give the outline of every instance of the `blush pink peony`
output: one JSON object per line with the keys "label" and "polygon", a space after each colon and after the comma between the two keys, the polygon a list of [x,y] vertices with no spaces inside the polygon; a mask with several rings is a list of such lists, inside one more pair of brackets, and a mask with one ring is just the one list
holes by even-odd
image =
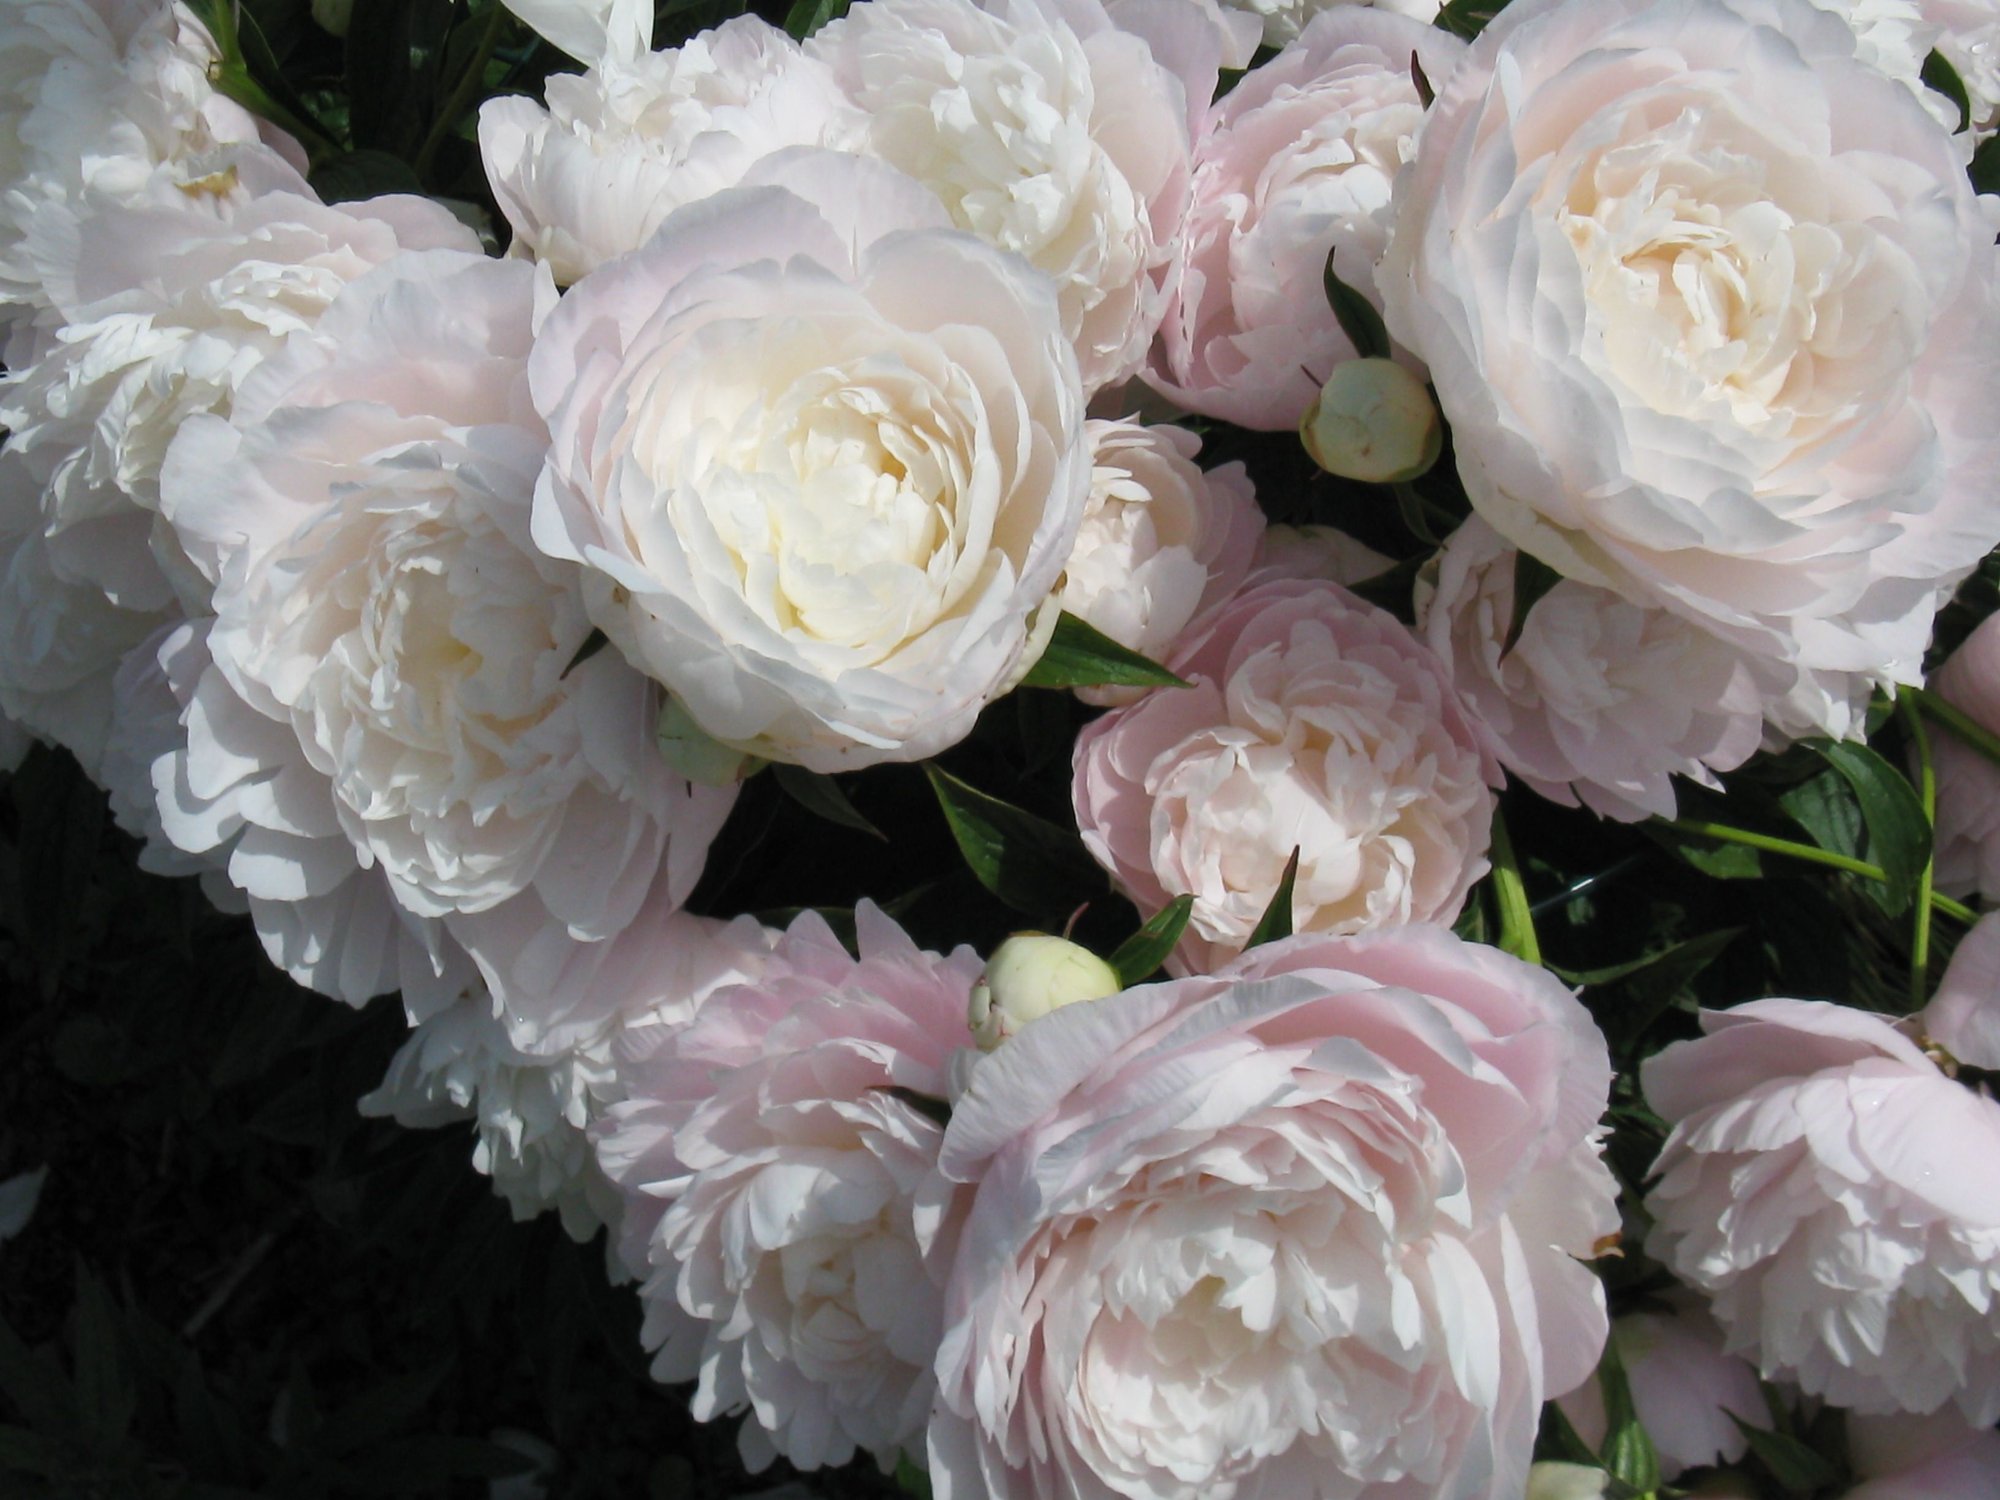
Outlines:
{"label": "blush pink peony", "polygon": [[1646,1099],[1672,1126],[1647,1203],[1655,1220],[1647,1251],[1708,1298],[1731,1352],[1749,1358],[1769,1379],[1793,1381],[1806,1393],[1863,1413],[1930,1412],[1954,1404],[1966,1421],[1988,1426],[2000,1417],[2000,1103],[1946,1076],[1936,1061],[1886,1018],[1827,1002],[1769,999],[1702,1015],[1703,1038],[1672,1045],[1643,1064]]}
{"label": "blush pink peony", "polygon": [[[1977,892],[2000,899],[2000,767],[1945,727],[1932,724],[1929,735],[1935,768],[1937,799],[1935,817],[1935,878],[1939,889],[1961,898]],[[2000,615],[1985,620],[1937,670],[1930,685],[1937,694],[1991,733],[2000,734]]]}
{"label": "blush pink peony", "polygon": [[1185,969],[1211,969],[1243,945],[1270,903],[1294,847],[1301,851],[1293,904],[1294,931],[1341,935],[1414,922],[1450,922],[1483,872],[1499,769],[1454,697],[1439,661],[1396,620],[1329,582],[1279,578],[1252,585],[1168,661],[1191,686],[1156,690],[1088,726],[1076,742],[1073,801],[1083,841],[1121,889],[1149,914],[1182,893],[1196,897],[1190,924],[1175,961]]}
{"label": "blush pink peony", "polygon": [[1584,1380],[1597,1361],[1606,1327],[1597,1279],[1580,1263],[1616,1225],[1615,1186],[1596,1149],[1611,1073],[1603,1041],[1577,1001],[1551,975],[1431,926],[1345,940],[1305,935],[1259,949],[1218,972],[1071,1005],[1033,1022],[974,1068],[946,1133],[941,1170],[977,1189],[951,1269],[938,1367],[942,1405],[930,1429],[931,1481],[941,1500],[1144,1497],[1148,1500],[1519,1498],[1543,1399]]}
{"label": "blush pink peony", "polygon": [[1861,61],[1842,21],[1797,0],[1518,1],[1495,18],[1439,93],[1406,182],[1399,182],[1391,242],[1378,273],[1389,330],[1428,364],[1474,508],[1505,538],[1570,577],[1667,610],[1803,679],[1782,707],[1785,731],[1848,734],[1869,685],[1917,681],[1936,608],[1999,537],[2000,309],[1992,235],[1952,139],[1907,88]]}
{"label": "blush pink peony", "polygon": [[1400,15],[1345,3],[1318,16],[1279,55],[1251,72],[1213,107],[1195,143],[1192,194],[1175,293],[1145,373],[1149,382],[1187,409],[1265,431],[1296,428],[1335,364],[1357,355],[1329,307],[1322,283],[1330,251],[1342,280],[1379,306],[1373,266],[1387,243],[1392,182],[1411,156],[1425,112],[1412,76],[1413,58],[1440,87],[1466,49],[1455,37]]}
{"label": "blush pink peony", "polygon": [[1849,1416],[1846,1425],[1849,1459],[1860,1483],[1843,1493],[1841,1500],[1988,1500],[2000,1492],[2000,1432],[1968,1428],[1954,1412],[1926,1418]]}
{"label": "blush pink peony", "polygon": [[840,1465],[864,1451],[891,1467],[899,1451],[919,1451],[932,1404],[942,1291],[939,1281],[957,1218],[950,1187],[935,1176],[942,1129],[916,1098],[944,1099],[952,1055],[969,1044],[968,999],[983,966],[969,948],[944,956],[919,950],[894,922],[865,901],[856,913],[859,957],[851,956],[817,914],[801,916],[778,941],[757,979],[713,992],[685,1025],[632,1029],[619,1046],[622,1102],[596,1128],[600,1164],[625,1195],[621,1253],[640,1285],[656,1379],[697,1381],[692,1410],[702,1420],[748,1411],[739,1439],[747,1463],[759,1470],[780,1454],[800,1469]]}

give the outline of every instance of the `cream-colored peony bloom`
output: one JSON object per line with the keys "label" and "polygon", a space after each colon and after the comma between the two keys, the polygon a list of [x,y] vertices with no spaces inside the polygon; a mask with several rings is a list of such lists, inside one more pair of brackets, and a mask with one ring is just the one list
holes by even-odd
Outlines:
{"label": "cream-colored peony bloom", "polygon": [[582,562],[589,614],[627,658],[663,683],[708,736],[751,754],[827,771],[928,756],[963,736],[984,704],[1011,686],[1077,533],[1090,481],[1080,387],[1049,284],[1025,263],[939,225],[943,212],[914,182],[866,159],[824,153],[792,160],[791,187],[734,189],[677,212],[646,248],[589,276],[565,297],[538,337],[530,368],[534,394],[554,437],[535,503],[534,538],[550,555]]}
{"label": "cream-colored peony bloom", "polygon": [[514,232],[514,252],[546,261],[559,284],[569,285],[603,262],[640,247],[673,209],[738,183],[760,159],[790,145],[855,149],[864,139],[865,122],[821,62],[804,56],[788,35],[753,16],[741,16],[693,38],[678,49],[607,61],[581,74],[555,74],[547,82],[547,108],[524,97],[505,96],[489,101],[480,111],[479,140],[489,182]]}
{"label": "cream-colored peony bloom", "polygon": [[1683,5],[1518,0],[1495,19],[1439,94],[1398,197],[1392,241],[1379,274],[1390,330],[1428,363],[1475,509],[1504,537],[1569,577],[1679,615],[1797,678],[1782,715],[1787,730],[1852,731],[1851,705],[1869,684],[1916,681],[1935,609],[1957,580],[2000,539],[1999,315],[1992,236],[1950,137],[1906,89],[1856,58],[1853,34],[1836,18],[1794,0],[1691,0]]}
{"label": "cream-colored peony bloom", "polygon": [[868,116],[870,149],[935,192],[955,223],[996,247],[1020,254],[1055,282],[1064,333],[1074,342],[1085,388],[1093,391],[1135,372],[1162,317],[1175,240],[1187,201],[1191,126],[1209,101],[1230,42],[1218,15],[1186,0],[1108,7],[1097,0],[872,0],[822,29],[807,43],[807,53],[830,64],[839,83]]}

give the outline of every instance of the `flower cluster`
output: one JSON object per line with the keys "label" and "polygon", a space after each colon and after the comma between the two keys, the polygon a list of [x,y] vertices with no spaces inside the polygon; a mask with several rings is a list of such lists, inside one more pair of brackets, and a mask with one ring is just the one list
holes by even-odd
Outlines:
{"label": "flower cluster", "polygon": [[[1820,1402],[1848,1413],[1855,1496],[1991,1481],[2000,1380],[2000,923],[1959,901],[2000,895],[2000,505],[2000,267],[1984,140],[2000,125],[2000,19],[1972,0],[1513,0],[1505,8],[1280,0],[874,0],[736,16],[656,50],[652,0],[485,0],[426,64],[464,70],[381,194],[350,192],[388,157],[342,107],[319,117],[223,0],[6,0],[0,33],[0,760],[41,740],[101,785],[149,870],[198,878],[297,983],[354,1006],[396,992],[413,1030],[365,1112],[476,1133],[475,1163],[522,1217],[550,1208],[636,1282],[658,1379],[693,1382],[697,1418],[739,1417],[746,1463],[918,1465],[944,1500],[1498,1500],[1769,1480]],[[1787,888],[1721,885],[1784,858],[1830,868],[1799,919]],[[371,20],[315,5],[318,45]],[[1934,966],[1933,921],[1969,928]]]}

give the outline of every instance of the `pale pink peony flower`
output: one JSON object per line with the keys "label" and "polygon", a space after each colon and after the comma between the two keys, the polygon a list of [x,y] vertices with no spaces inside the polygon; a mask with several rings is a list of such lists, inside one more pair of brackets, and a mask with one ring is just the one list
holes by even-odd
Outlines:
{"label": "pale pink peony flower", "polygon": [[1674,774],[1717,787],[1715,772],[1734,769],[1761,747],[1765,695],[1743,656],[1723,642],[1668,611],[1636,605],[1607,590],[1565,579],[1536,600],[1511,648],[1507,639],[1515,614],[1516,551],[1475,515],[1453,532],[1438,557],[1435,574],[1418,582],[1418,627],[1447,670],[1462,702],[1490,733],[1501,763],[1540,794],[1566,806],[1581,804],[1620,822],[1675,814]]}
{"label": "pale pink peony flower", "polygon": [[1188,930],[1174,960],[1186,971],[1213,968],[1245,942],[1273,897],[1293,848],[1301,850],[1293,903],[1294,931],[1346,935],[1402,923],[1451,922],[1483,873],[1499,769],[1455,699],[1440,663],[1402,624],[1331,583],[1275,578],[1244,590],[1168,661],[1191,687],[1159,690],[1088,725],[1076,743],[1073,801],[1083,841],[1121,889],[1148,914],[1184,892],[1196,897]]}
{"label": "pale pink peony flower", "polygon": [[1254,1496],[1519,1500],[1542,1402],[1586,1378],[1606,1333],[1600,1286],[1578,1261],[1616,1227],[1614,1181],[1597,1156],[1598,1121],[1612,1076],[1602,1039],[1577,1001],[1547,973],[1429,926],[1344,940],[1305,935],[1258,949],[1215,973],[1070,1005],[1034,1022],[977,1065],[955,1106],[940,1163],[946,1177],[978,1185],[951,1270],[938,1368],[942,1406],[930,1429],[931,1481],[941,1500],[1043,1496],[1209,1500]]}
{"label": "pale pink peony flower", "polygon": [[619,1048],[626,1103],[614,1106],[596,1130],[600,1163],[625,1196],[621,1250],[640,1285],[655,1378],[698,1381],[692,1411],[702,1420],[749,1410],[739,1438],[747,1464],[759,1470],[780,1454],[800,1468],[840,1465],[863,1451],[890,1467],[900,1449],[918,1452],[933,1400],[942,1272],[958,1219],[950,1188],[935,1176],[942,1129],[911,1097],[945,1098],[951,1056],[969,1043],[967,1001],[983,964],[965,947],[947,957],[918,950],[893,921],[865,902],[856,913],[860,958],[851,957],[817,914],[802,915],[778,941],[759,978],[714,992],[685,1026],[632,1030]]}
{"label": "pale pink peony flower", "polygon": [[[1961,898],[1977,892],[2000,899],[2000,767],[1943,726],[1931,725],[1929,735],[1937,787],[1935,826],[1935,879],[1938,889]],[[1935,672],[1930,688],[1989,732],[2000,734],[2000,615],[1983,621]]]}
{"label": "pale pink peony flower", "polygon": [[825,65],[804,55],[790,36],[753,16],[740,16],[695,37],[677,49],[607,62],[580,75],[556,74],[547,80],[547,108],[521,96],[489,100],[480,110],[479,141],[488,179],[514,234],[513,252],[544,261],[560,284],[572,284],[600,264],[643,245],[673,209],[741,182],[758,160],[790,145],[856,149],[865,135],[865,119],[836,87]]}
{"label": "pale pink peony flower", "polygon": [[1841,1500],[1989,1500],[2000,1491],[2000,1432],[1968,1428],[1954,1412],[1941,1412],[1928,1418],[1847,1416],[1846,1429],[1850,1462],[1861,1482],[1845,1492]]}
{"label": "pale pink peony flower", "polygon": [[[691,787],[666,767],[652,742],[657,690],[613,652],[576,660],[590,633],[576,568],[541,555],[528,539],[529,511],[547,437],[527,398],[526,361],[534,327],[554,293],[532,267],[447,251],[402,258],[337,301],[315,332],[266,365],[240,395],[233,420],[190,419],[177,438],[162,487],[165,513],[216,590],[210,668],[193,691],[182,754],[156,778],[166,834],[183,848],[227,861],[231,879],[254,898],[280,903],[351,887],[378,933],[487,915],[510,933],[552,927],[581,942],[602,942],[630,924],[659,873],[671,904],[691,890],[734,791]],[[335,994],[359,1001],[370,989],[344,976]],[[352,932],[321,934],[324,945],[367,945]]]}
{"label": "pale pink peony flower", "polygon": [[654,18],[654,7],[650,0],[502,0],[507,9],[542,36],[573,57],[589,65],[638,57],[649,47]]}
{"label": "pale pink peony flower", "polygon": [[1808,1394],[1863,1413],[1932,1412],[1953,1402],[1966,1420],[1987,1426],[2000,1417],[2000,1103],[1952,1080],[1889,1020],[1828,1002],[1770,999],[1702,1015],[1704,1038],[1672,1045],[1644,1064],[1642,1078],[1649,1102],[1672,1126],[1647,1204],[1656,1221],[1646,1249],[1709,1299],[1730,1351],[1754,1361],[1767,1378],[1794,1381]]}
{"label": "pale pink peony flower", "polygon": [[568,1025],[541,1037],[533,1051],[517,1046],[488,994],[478,990],[418,1025],[391,1062],[382,1085],[359,1101],[362,1114],[393,1118],[407,1127],[430,1128],[471,1121],[477,1130],[473,1167],[490,1178],[518,1221],[553,1208],[570,1237],[585,1242],[603,1225],[617,1226],[621,1197],[598,1166],[586,1131],[625,1091],[614,1053],[629,1028],[685,1025],[715,990],[755,978],[775,937],[746,916],[727,923],[663,908],[643,917],[609,946],[638,947],[644,960],[623,965],[616,985],[599,976],[610,1009],[587,1025]]}
{"label": "pale pink peony flower", "polygon": [[1310,523],[1298,525],[1282,524],[1267,526],[1260,538],[1249,579],[1253,583],[1279,577],[1331,581],[1350,588],[1374,578],[1396,566],[1392,560],[1334,526]]}
{"label": "pale pink peony flower", "polygon": [[1081,389],[1048,282],[1024,262],[940,225],[943,210],[912,181],[868,160],[820,152],[779,187],[733,189],[678,211],[644,249],[596,272],[567,294],[536,340],[530,380],[555,440],[536,495],[534,537],[547,553],[583,563],[589,616],[633,663],[663,682],[702,731],[743,752],[829,771],[929,756],[966,734],[983,704],[1011,687],[1077,533],[1090,483]]}
{"label": "pale pink peony flower", "polygon": [[[1624,1315],[1612,1322],[1610,1336],[1619,1351],[1638,1419],[1657,1450],[1664,1479],[1673,1480],[1685,1469],[1737,1461],[1748,1451],[1748,1441],[1730,1414],[1754,1426],[1767,1426],[1770,1414],[1755,1369],[1739,1358],[1723,1353],[1723,1334],[1697,1296],[1675,1287],[1656,1305]],[[1609,1432],[1602,1390],[1596,1380],[1586,1381],[1559,1402],[1578,1434],[1596,1452]]]}
{"label": "pale pink peony flower", "polygon": [[1783,710],[1786,732],[1850,733],[1867,685],[1917,681],[1933,615],[1952,587],[2000,538],[1999,316],[1992,234],[1950,137],[1905,87],[1856,58],[1854,35],[1833,15],[1789,0],[1519,1],[1496,18],[1438,94],[1407,180],[1398,183],[1393,237],[1378,274],[1390,331],[1429,365],[1474,508],[1508,540],[1575,579],[1672,612],[1801,678]]}
{"label": "pale pink peony flower", "polygon": [[1164,312],[1175,241],[1187,204],[1191,128],[1213,93],[1221,64],[1244,62],[1218,12],[1187,0],[987,0],[870,0],[814,34],[805,50],[830,65],[841,86],[869,118],[869,149],[935,192],[955,224],[999,248],[1020,254],[1054,280],[1063,330],[1075,346],[1085,390],[1094,391],[1136,372]]}
{"label": "pale pink peony flower", "polygon": [[1310,22],[1320,14],[1346,6],[1372,6],[1428,25],[1435,21],[1442,6],[1441,0],[1223,0],[1227,8],[1255,16],[1260,24],[1265,45],[1279,49],[1293,41]]}
{"label": "pale pink peony flower", "polygon": [[1942,1047],[1952,1060],[1985,1070],[2000,1070],[2000,913],[1988,913],[1959,942],[1931,1000],[1914,1020],[1929,1043]]}
{"label": "pale pink peony flower", "polygon": [[[1200,439],[1179,426],[1091,420],[1084,427],[1092,462],[1091,489],[1078,535],[1064,570],[1061,606],[1122,645],[1158,661],[1188,632],[1232,595],[1246,577],[1264,522],[1242,464],[1230,463],[1205,472],[1196,465]],[[1096,703],[1131,701],[1133,690],[1086,689],[1079,696]]]}
{"label": "pale pink peony flower", "polygon": [[1387,243],[1392,181],[1411,156],[1425,113],[1411,72],[1414,57],[1434,86],[1441,86],[1466,47],[1447,33],[1386,11],[1343,3],[1316,17],[1278,56],[1254,70],[1212,108],[1195,144],[1192,195],[1177,288],[1145,372],[1149,382],[1188,409],[1261,430],[1295,429],[1335,364],[1357,355],[1328,305],[1322,283],[1330,251],[1342,280],[1379,306],[1373,266]]}

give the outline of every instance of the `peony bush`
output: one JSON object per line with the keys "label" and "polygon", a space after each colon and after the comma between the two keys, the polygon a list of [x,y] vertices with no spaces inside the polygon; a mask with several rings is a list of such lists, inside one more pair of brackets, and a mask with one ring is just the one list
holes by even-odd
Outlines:
{"label": "peony bush", "polygon": [[[1521,1500],[1528,1496],[1984,1494],[2000,1410],[2000,918],[1991,914],[2000,782],[2000,276],[1994,19],[1968,0],[1453,0],[888,0],[690,8],[638,0],[479,0],[410,10],[216,0],[7,0],[0,18],[0,756],[28,792],[69,764],[107,799],[120,859],[193,884],[304,989],[401,1013],[362,1114],[453,1131],[517,1220],[549,1213],[628,1290],[652,1377],[699,1422],[727,1422],[745,1471],[960,1500]],[[534,1472],[495,1496],[568,1493],[578,1458],[518,1433]]]}

